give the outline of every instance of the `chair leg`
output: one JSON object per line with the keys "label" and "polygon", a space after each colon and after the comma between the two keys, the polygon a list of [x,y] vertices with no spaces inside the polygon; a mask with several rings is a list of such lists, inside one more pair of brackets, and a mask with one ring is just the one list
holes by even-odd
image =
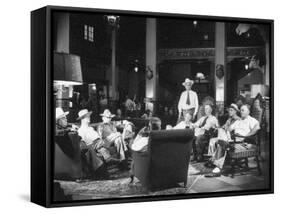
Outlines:
{"label": "chair leg", "polygon": [[245,162],[246,170],[249,170],[248,159],[249,158],[245,158]]}
{"label": "chair leg", "polygon": [[260,166],[259,158],[260,157],[256,156],[256,160],[257,164],[258,175],[261,175],[262,174]]}
{"label": "chair leg", "polygon": [[231,167],[231,178],[234,178],[235,170],[235,168],[236,160],[232,160]]}
{"label": "chair leg", "polygon": [[186,180],[185,178],[183,187],[186,188],[187,186],[187,178]]}

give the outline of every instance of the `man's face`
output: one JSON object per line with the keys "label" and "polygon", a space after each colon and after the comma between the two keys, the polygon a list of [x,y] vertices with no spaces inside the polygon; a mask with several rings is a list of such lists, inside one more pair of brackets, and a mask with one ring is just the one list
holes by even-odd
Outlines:
{"label": "man's face", "polygon": [[236,104],[239,106],[242,106],[243,104],[242,100],[237,100]]}
{"label": "man's face", "polygon": [[188,92],[191,88],[191,84],[186,84],[185,87],[185,88]]}
{"label": "man's face", "polygon": [[246,118],[249,114],[250,112],[248,108],[246,107],[248,106],[242,106],[241,109],[241,116],[242,118]]}
{"label": "man's face", "polygon": [[87,117],[83,118],[83,122],[89,124],[90,122],[90,116],[85,116]]}
{"label": "man's face", "polygon": [[109,123],[111,120],[111,118],[109,117],[102,117],[103,122],[105,123]]}
{"label": "man's face", "polygon": [[229,116],[232,117],[236,114],[236,112],[233,108],[229,108],[228,113],[229,111]]}
{"label": "man's face", "polygon": [[256,99],[253,104],[255,108],[259,108],[260,106],[260,100]]}
{"label": "man's face", "polygon": [[66,116],[61,117],[63,118],[58,119],[58,124],[62,127],[66,127],[67,125],[67,120]]}
{"label": "man's face", "polygon": [[212,112],[212,108],[208,105],[206,105],[205,108],[205,113],[207,116],[211,115]]}

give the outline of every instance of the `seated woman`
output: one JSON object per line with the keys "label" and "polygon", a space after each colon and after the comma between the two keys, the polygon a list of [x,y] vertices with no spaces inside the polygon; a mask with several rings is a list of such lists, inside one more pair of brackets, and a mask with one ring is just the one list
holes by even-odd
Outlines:
{"label": "seated woman", "polygon": [[216,117],[212,115],[213,109],[212,105],[206,104],[204,109],[205,111],[205,115],[196,122],[194,123],[195,131],[195,138],[196,136],[195,145],[196,149],[195,153],[195,157],[194,159],[200,162],[201,161],[203,161],[203,155],[206,145],[209,141],[211,131],[219,127],[218,121]]}
{"label": "seated woman", "polygon": [[[230,128],[233,123],[238,120],[240,120],[240,117],[238,117],[238,113],[240,112],[238,106],[235,104],[231,104],[228,109],[229,118],[228,119],[221,129],[219,129],[218,133],[218,137],[210,139],[208,151],[208,155],[211,156],[210,160],[204,165],[208,167],[212,166],[216,166],[221,170],[224,163],[226,154],[226,145],[223,143],[228,140],[229,136],[229,134],[227,137],[227,132],[229,133],[230,132]],[[214,170],[218,172],[218,169]]]}
{"label": "seated woman", "polygon": [[253,101],[251,108],[251,116],[261,123],[263,122],[263,118],[264,112],[262,105],[263,103],[263,99],[261,95],[259,94],[258,94]]}
{"label": "seated woman", "polygon": [[[241,113],[241,120],[237,120],[233,123],[231,124],[229,128],[229,132],[233,132],[234,134],[235,141],[239,143],[234,144],[234,150],[239,152],[240,151],[245,151],[250,148],[252,147],[252,146],[251,142],[246,142],[245,141],[242,146],[239,142],[243,142],[245,138],[249,138],[255,135],[260,128],[259,122],[254,118],[250,116],[250,110],[248,106],[249,105],[242,105],[240,109]],[[222,168],[223,168],[224,160],[219,163],[213,171],[214,174],[219,174],[219,176]],[[220,146],[226,146],[229,142],[225,142]],[[227,140],[230,141],[231,139]]]}

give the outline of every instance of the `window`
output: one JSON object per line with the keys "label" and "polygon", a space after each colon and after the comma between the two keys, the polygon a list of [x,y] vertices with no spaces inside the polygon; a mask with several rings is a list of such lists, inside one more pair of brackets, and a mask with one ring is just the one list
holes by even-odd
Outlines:
{"label": "window", "polygon": [[91,42],[94,42],[94,27],[92,26],[84,25],[84,40],[87,40]]}

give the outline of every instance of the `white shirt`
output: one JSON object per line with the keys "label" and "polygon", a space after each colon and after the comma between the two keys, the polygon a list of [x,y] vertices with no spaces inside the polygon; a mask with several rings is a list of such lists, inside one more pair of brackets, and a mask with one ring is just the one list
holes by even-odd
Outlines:
{"label": "white shirt", "polygon": [[[237,134],[244,136],[248,135],[256,126],[259,130],[260,128],[260,126],[258,121],[254,118],[250,116],[248,116],[244,119],[238,120],[233,123],[230,127],[231,132],[233,129],[236,135]],[[237,141],[241,141],[244,139],[242,138],[237,137],[236,139]]]}
{"label": "white shirt", "polygon": [[81,126],[78,130],[78,134],[86,144],[87,146],[90,145],[96,140],[100,138],[99,134],[91,127],[87,126]]}
{"label": "white shirt", "polygon": [[[181,121],[181,122],[177,124],[177,125],[172,128],[174,129],[186,129],[187,125],[185,121]],[[190,125],[191,127],[191,124]]]}
{"label": "white shirt", "polygon": [[195,122],[195,126],[198,127],[203,126],[200,128],[206,129],[204,130],[209,130],[211,128],[215,128],[219,127],[218,121],[216,117],[212,115],[209,115],[207,120],[206,121],[205,125],[203,125],[203,123],[205,119],[207,116],[202,117],[197,121]]}
{"label": "white shirt", "polygon": [[191,90],[189,92],[190,105],[186,104],[187,100],[187,91],[182,92],[178,103],[178,109],[179,113],[183,110],[187,110],[192,108],[196,108],[195,109],[194,115],[196,115],[198,111],[198,106],[199,106],[198,102],[198,98],[197,93]]}
{"label": "white shirt", "polygon": [[149,137],[146,137],[138,135],[137,136],[133,142],[131,146],[131,149],[134,151],[140,152],[144,152],[147,151],[148,141],[149,143]]}

